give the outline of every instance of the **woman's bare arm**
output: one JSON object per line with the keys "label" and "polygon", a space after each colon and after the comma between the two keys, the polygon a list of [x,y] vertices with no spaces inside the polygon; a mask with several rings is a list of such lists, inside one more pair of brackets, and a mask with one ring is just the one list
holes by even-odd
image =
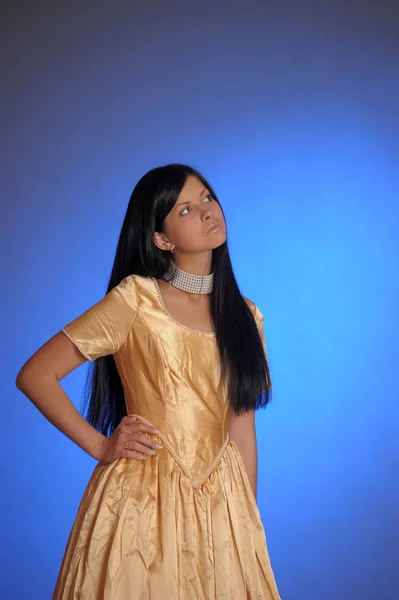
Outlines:
{"label": "woman's bare arm", "polygon": [[76,409],[59,383],[65,376],[83,364],[86,360],[76,347],[63,333],[59,332],[36,351],[20,370],[16,379],[16,385],[46,418],[51,423],[80,447],[98,461],[102,455],[102,443],[108,438],[100,433],[85,420]]}
{"label": "woman's bare arm", "polygon": [[242,457],[255,498],[257,498],[257,468],[258,466],[257,445],[255,423],[255,411],[252,410],[238,417],[230,407],[228,417],[228,424],[227,428],[230,436],[238,448]]}

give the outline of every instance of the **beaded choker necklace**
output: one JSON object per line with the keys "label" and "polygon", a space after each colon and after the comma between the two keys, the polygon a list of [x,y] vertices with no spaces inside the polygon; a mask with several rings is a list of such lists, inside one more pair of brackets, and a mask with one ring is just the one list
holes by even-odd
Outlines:
{"label": "beaded choker necklace", "polygon": [[164,275],[163,278],[176,288],[194,294],[208,294],[212,292],[214,275],[212,272],[210,275],[203,276],[186,272],[179,268],[174,262],[171,261],[167,271]]}

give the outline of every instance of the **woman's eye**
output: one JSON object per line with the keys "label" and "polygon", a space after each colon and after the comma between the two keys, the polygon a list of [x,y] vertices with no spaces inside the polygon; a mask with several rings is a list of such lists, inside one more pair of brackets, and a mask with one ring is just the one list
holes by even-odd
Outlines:
{"label": "woman's eye", "polygon": [[[181,211],[180,215],[183,216],[189,214],[188,212],[184,212],[191,210],[190,207],[187,207]],[[210,199],[207,201],[212,201],[213,199],[211,194],[210,193],[206,195],[204,199]]]}

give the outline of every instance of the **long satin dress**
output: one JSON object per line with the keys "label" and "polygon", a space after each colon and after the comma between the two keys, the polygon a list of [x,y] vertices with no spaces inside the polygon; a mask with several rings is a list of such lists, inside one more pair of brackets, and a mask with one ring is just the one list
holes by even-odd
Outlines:
{"label": "long satin dress", "polygon": [[[155,426],[161,434],[150,436],[164,445],[155,456],[140,460],[121,458],[107,465],[96,465],[83,496],[71,531],[54,591],[53,600],[279,600],[279,596],[270,562],[259,510],[239,451],[226,429],[227,403],[226,389],[220,377],[215,333],[193,330],[175,321],[166,309],[156,279],[130,275],[98,302],[62,330],[89,361],[112,353],[124,388],[127,414],[135,414],[140,421]],[[262,314],[254,303],[246,299],[258,326],[265,347]]]}

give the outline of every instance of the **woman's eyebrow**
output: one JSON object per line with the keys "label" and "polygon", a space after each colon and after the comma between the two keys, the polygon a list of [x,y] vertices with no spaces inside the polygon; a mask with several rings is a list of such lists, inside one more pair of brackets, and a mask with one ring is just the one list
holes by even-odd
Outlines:
{"label": "woman's eyebrow", "polygon": [[[176,205],[176,206],[180,206],[185,204],[189,204],[192,202],[190,201],[185,201],[183,202],[182,202]],[[201,197],[205,191],[208,191],[208,188],[204,187],[202,191],[201,190],[200,197]]]}

